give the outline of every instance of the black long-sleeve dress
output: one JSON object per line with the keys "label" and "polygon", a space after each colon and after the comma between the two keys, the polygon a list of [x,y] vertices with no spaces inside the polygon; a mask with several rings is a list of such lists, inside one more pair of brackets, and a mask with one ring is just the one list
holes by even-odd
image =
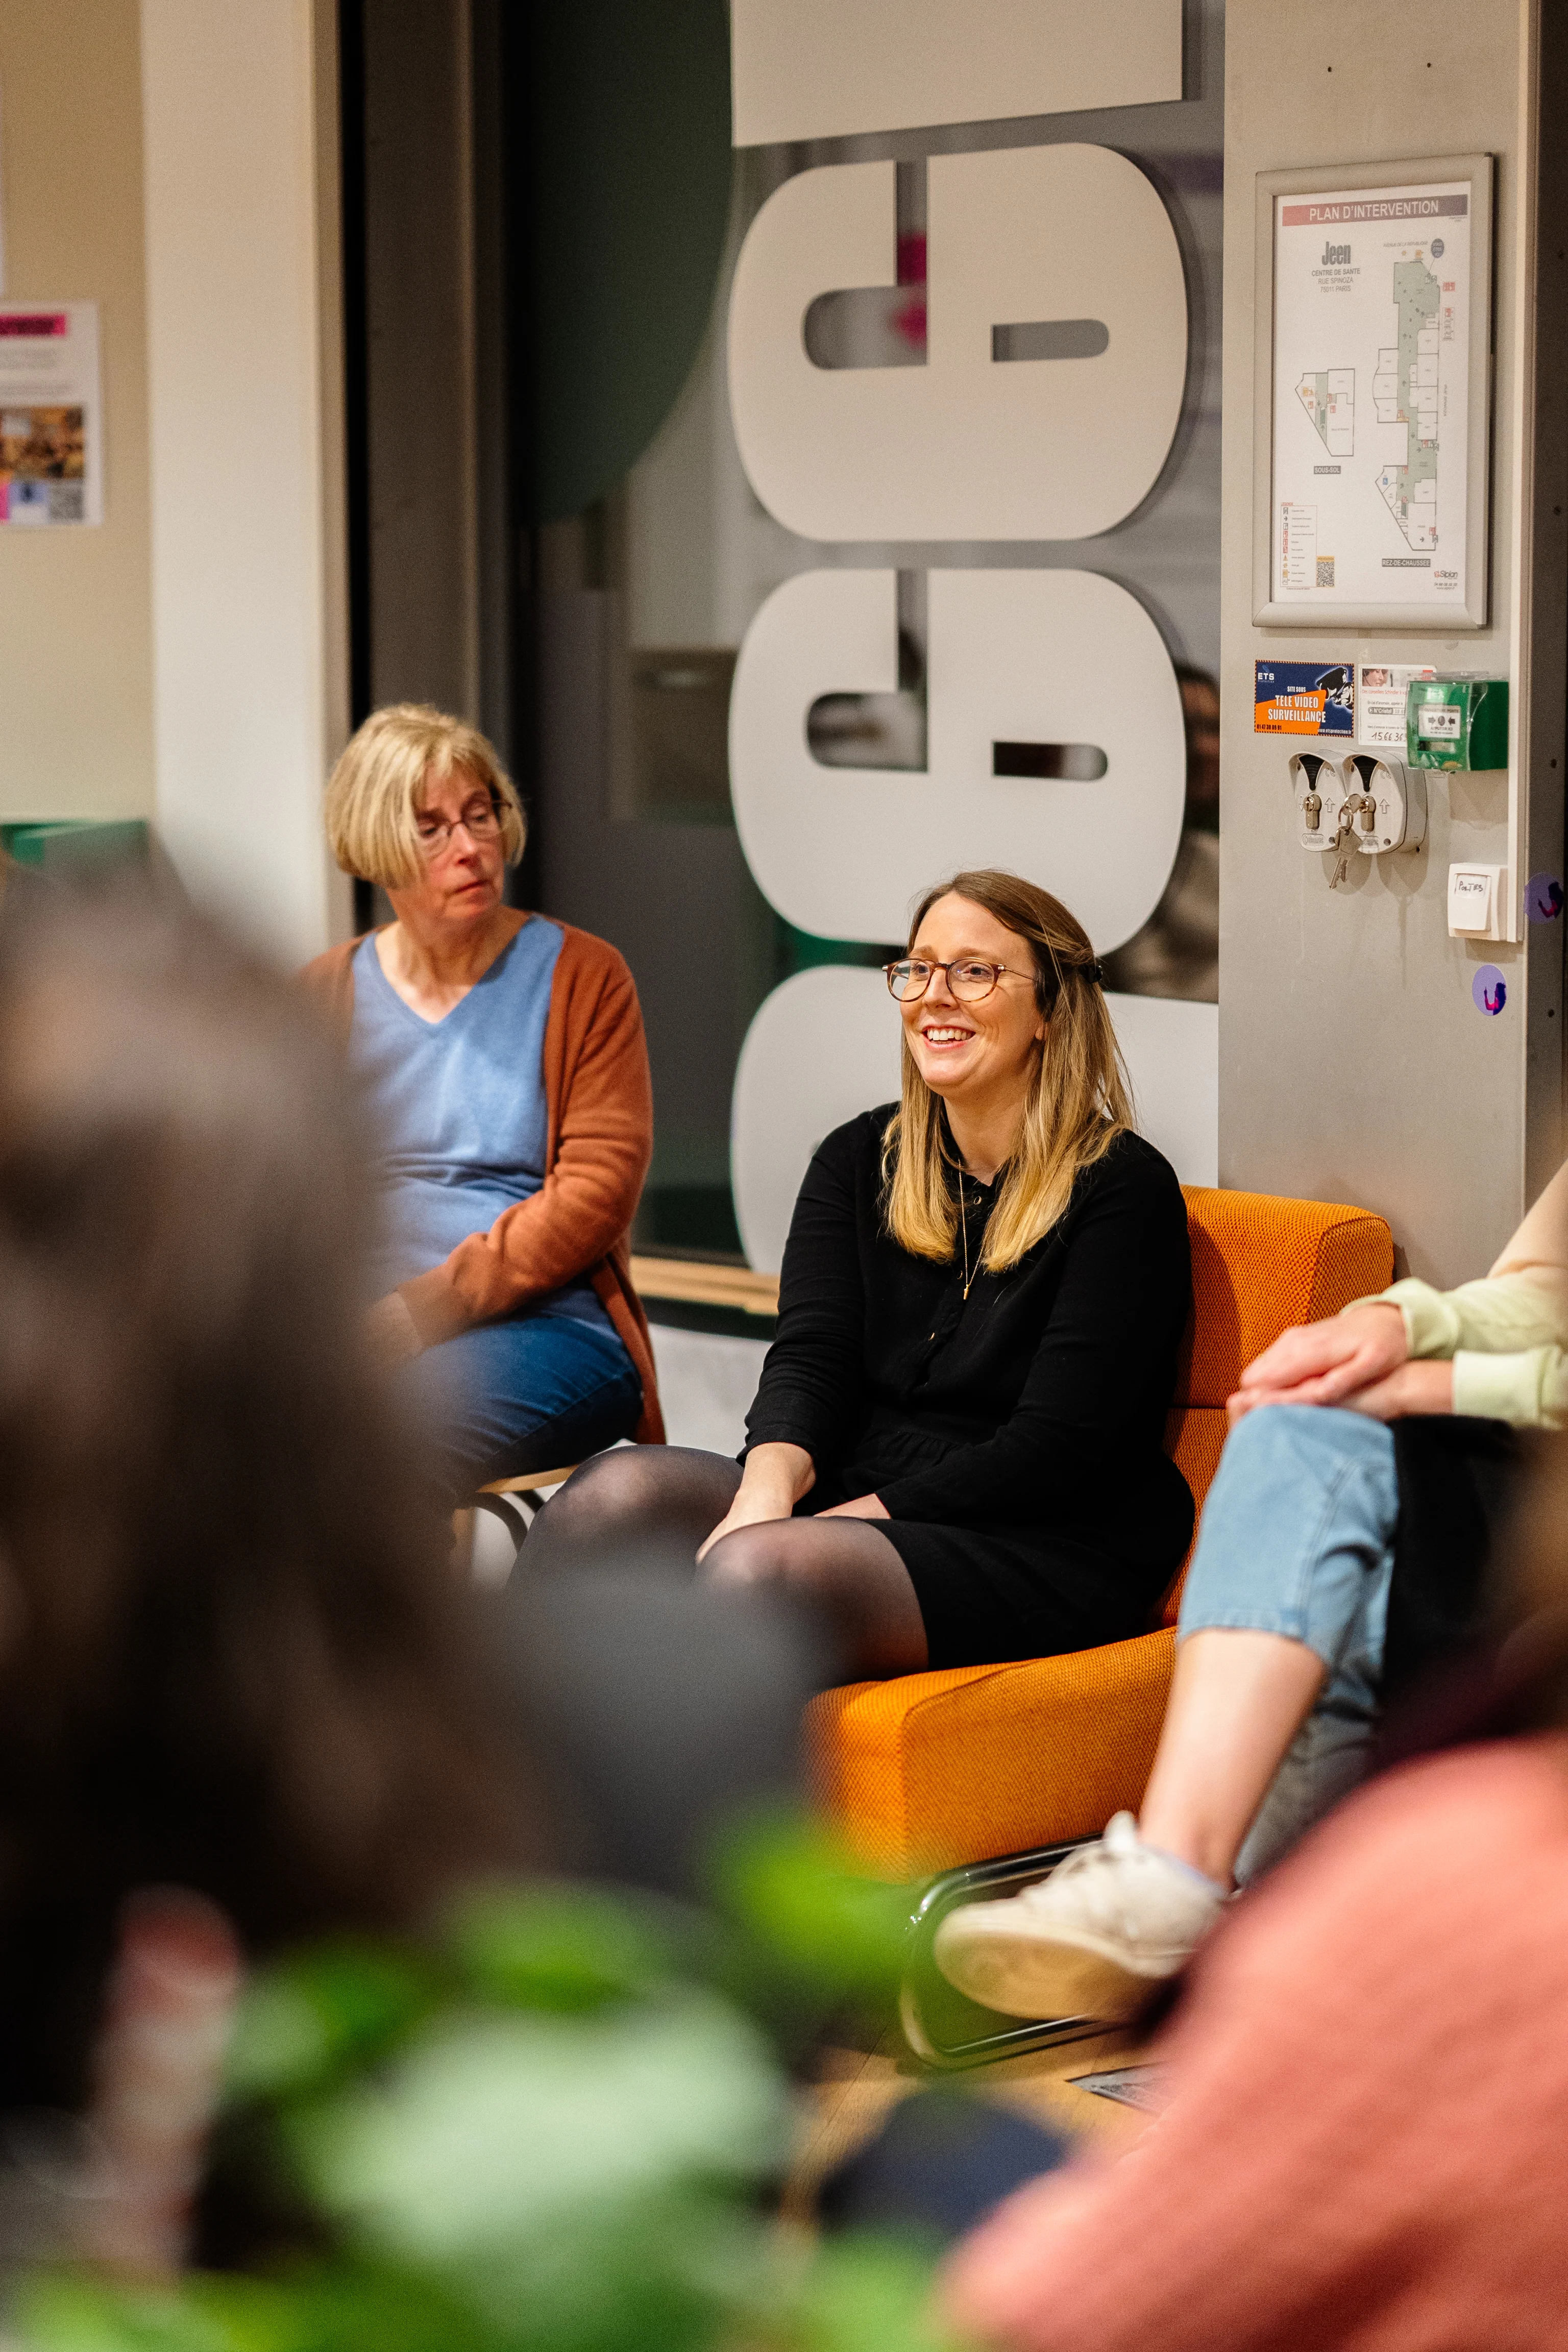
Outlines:
{"label": "black long-sleeve dress", "polygon": [[1170,1164],[1144,1139],[1126,1132],[1078,1181],[1064,1216],[1014,1267],[997,1276],[978,1268],[981,1241],[998,1189],[963,1178],[973,1279],[965,1300],[962,1251],[945,1265],[910,1255],[886,1230],[881,1145],[893,1106],[883,1106],[835,1130],[813,1158],[797,1200],[783,1265],[778,1327],[747,1422],[748,1445],[787,1441],[810,1453],[818,1476],[801,1513],[874,1492],[891,1516],[875,1525],[895,1545],[917,1590],[933,1668],[1049,1654],[1100,1644],[1142,1631],[1191,1539],[1193,1499],[1162,1443],[1192,1290],[1185,1206]]}

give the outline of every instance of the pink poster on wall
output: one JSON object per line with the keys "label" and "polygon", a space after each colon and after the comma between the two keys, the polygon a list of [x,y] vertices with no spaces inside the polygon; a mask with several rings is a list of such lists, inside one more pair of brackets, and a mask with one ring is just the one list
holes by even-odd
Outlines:
{"label": "pink poster on wall", "polygon": [[100,524],[103,515],[101,404],[97,304],[78,302],[0,303],[0,528],[47,530]]}

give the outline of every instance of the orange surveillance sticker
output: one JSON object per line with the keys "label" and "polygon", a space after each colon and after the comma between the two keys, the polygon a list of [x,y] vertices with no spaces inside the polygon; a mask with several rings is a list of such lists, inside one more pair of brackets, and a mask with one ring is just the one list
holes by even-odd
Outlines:
{"label": "orange surveillance sticker", "polygon": [[1353,736],[1354,676],[1352,665],[1300,662],[1259,662],[1255,665],[1255,733],[1342,737],[1348,740]]}

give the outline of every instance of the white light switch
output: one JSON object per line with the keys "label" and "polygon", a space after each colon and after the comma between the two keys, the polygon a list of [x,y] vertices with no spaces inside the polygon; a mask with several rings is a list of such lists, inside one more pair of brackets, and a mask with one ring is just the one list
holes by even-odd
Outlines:
{"label": "white light switch", "polygon": [[1455,864],[1449,867],[1447,912],[1450,935],[1494,940],[1501,936],[1500,921],[1506,868],[1490,864]]}

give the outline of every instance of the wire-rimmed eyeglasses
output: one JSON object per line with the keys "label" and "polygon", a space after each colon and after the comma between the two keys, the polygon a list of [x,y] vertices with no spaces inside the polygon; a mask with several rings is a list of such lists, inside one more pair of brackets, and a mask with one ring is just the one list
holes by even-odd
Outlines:
{"label": "wire-rimmed eyeglasses", "polygon": [[432,857],[445,850],[459,824],[475,843],[487,843],[495,839],[500,831],[500,811],[493,797],[475,797],[465,805],[458,817],[451,821],[421,814],[416,817],[416,833],[421,850]]}

